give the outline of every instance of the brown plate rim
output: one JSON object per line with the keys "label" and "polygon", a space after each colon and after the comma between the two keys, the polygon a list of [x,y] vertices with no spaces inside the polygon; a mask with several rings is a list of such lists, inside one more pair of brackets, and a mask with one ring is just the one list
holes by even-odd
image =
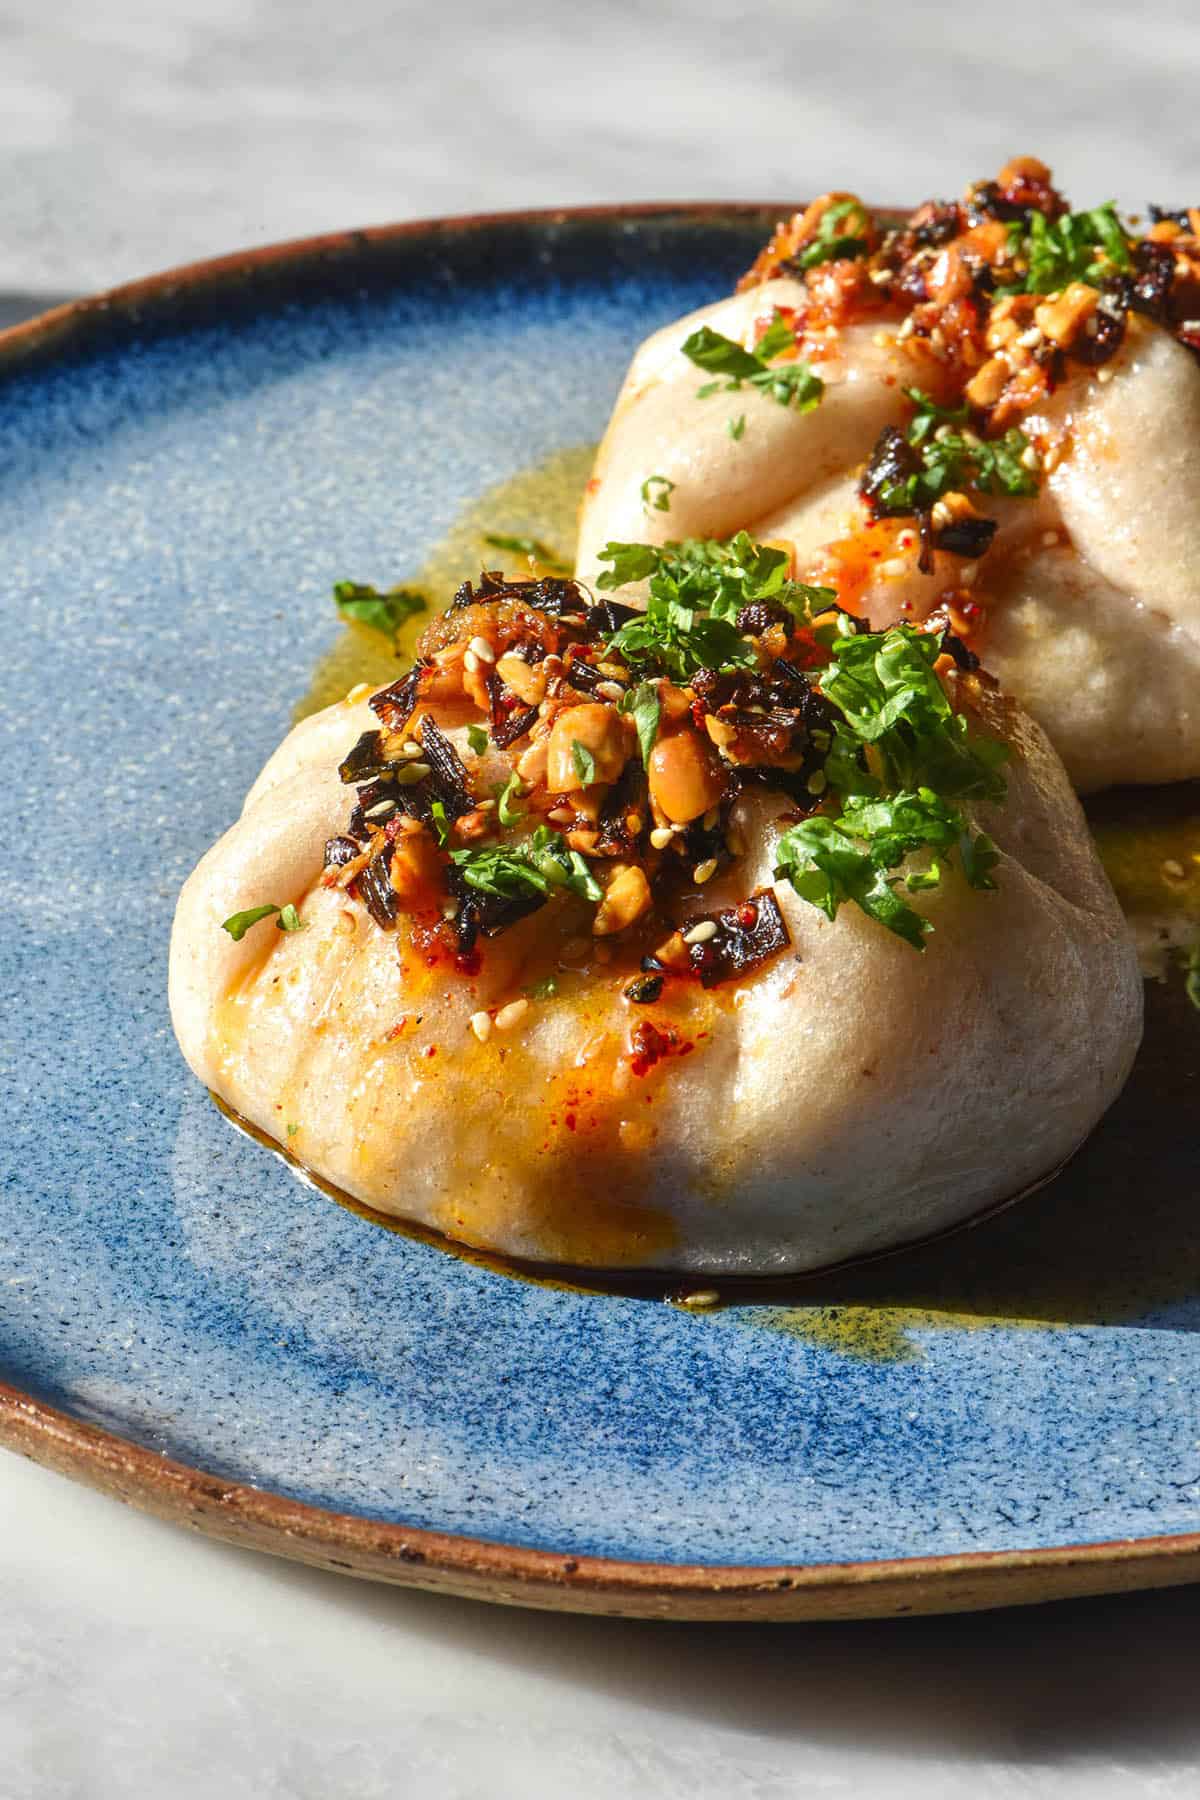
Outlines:
{"label": "brown plate rim", "polygon": [[[230,1543],[345,1574],[495,1601],[558,1610],[667,1619],[788,1621],[890,1616],[986,1608],[1200,1581],[1200,1532],[1052,1547],[812,1565],[706,1565],[632,1561],[563,1553],[410,1527],[314,1506],[176,1461],[0,1381],[0,1446],[142,1510]],[[503,226],[782,216],[797,202],[673,201],[521,210],[420,219],[309,236],[197,261],[63,304],[0,332],[0,362],[10,368],[35,353],[69,347],[100,317],[133,316],[182,297],[213,295],[408,239],[469,234]]]}

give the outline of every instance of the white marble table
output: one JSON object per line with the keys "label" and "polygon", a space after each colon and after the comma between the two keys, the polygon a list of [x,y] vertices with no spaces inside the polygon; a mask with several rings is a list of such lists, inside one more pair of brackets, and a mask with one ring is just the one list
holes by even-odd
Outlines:
{"label": "white marble table", "polygon": [[[437,8],[353,0],[327,7],[254,0],[97,0],[85,7],[0,0],[0,317],[200,255],[344,225],[457,210],[625,198],[786,195],[837,184],[896,201],[956,186],[1022,148],[1049,155],[1079,201],[1198,198],[1200,13],[1188,5],[1048,4],[871,6],[860,0],[754,0],[733,9],[706,0]],[[963,1619],[813,1628],[662,1627],[518,1613],[353,1584],[220,1548],[126,1512],[10,1457],[0,1457],[0,1800],[323,1799],[487,1800],[682,1795],[692,1800],[850,1795],[889,1800],[1181,1797],[1200,1793],[1200,1589]]]}

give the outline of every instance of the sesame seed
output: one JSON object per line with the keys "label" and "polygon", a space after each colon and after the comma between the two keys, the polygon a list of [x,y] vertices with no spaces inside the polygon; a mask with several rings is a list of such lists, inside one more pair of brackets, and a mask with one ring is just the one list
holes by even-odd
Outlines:
{"label": "sesame seed", "polygon": [[574,627],[582,627],[586,625],[586,619],[582,614],[573,613],[560,615],[560,619],[563,624]]}
{"label": "sesame seed", "polygon": [[416,758],[423,755],[423,749],[421,744],[413,740],[406,740],[402,746],[401,753],[404,757],[411,758]]}
{"label": "sesame seed", "polygon": [[935,527],[941,528],[952,522],[952,512],[945,502],[941,500],[935,502],[931,510],[931,520]]}
{"label": "sesame seed", "polygon": [[471,1015],[469,1022],[470,1028],[479,1042],[484,1043],[489,1038],[492,1027],[492,1021],[487,1011],[478,1011]]}
{"label": "sesame seed", "polygon": [[698,923],[683,935],[683,943],[690,945],[702,944],[709,941],[717,935],[717,924],[711,920],[705,920]]}
{"label": "sesame seed", "polygon": [[817,796],[824,792],[828,784],[826,773],[822,770],[816,770],[808,778],[806,784],[807,791],[812,795]]}
{"label": "sesame seed", "polygon": [[1038,451],[1034,445],[1030,444],[1023,451],[1020,458],[1021,466],[1030,471],[1037,471],[1040,466],[1040,459]]}
{"label": "sesame seed", "polygon": [[468,647],[468,652],[474,655],[479,663],[492,664],[496,659],[495,651],[487,639],[477,635],[470,640]]}
{"label": "sesame seed", "polygon": [[716,871],[717,865],[717,858],[708,858],[694,867],[693,872],[693,879],[699,885],[706,883]]}
{"label": "sesame seed", "polygon": [[940,351],[945,348],[946,342],[945,336],[940,327],[934,326],[930,333],[930,342],[933,348]]}
{"label": "sesame seed", "polygon": [[892,558],[879,565],[879,573],[886,578],[893,579],[904,576],[907,572],[908,566],[905,560]]}
{"label": "sesame seed", "polygon": [[1097,371],[1097,380],[1101,385],[1110,383],[1114,376],[1114,371],[1109,367],[1103,367]]}
{"label": "sesame seed", "polygon": [[[890,285],[894,279],[893,272],[885,268],[879,268],[868,271],[868,277],[873,284],[881,287]],[[877,333],[877,338],[882,335]]]}
{"label": "sesame seed", "polygon": [[472,650],[468,649],[464,655],[463,660],[464,669],[469,673],[476,673],[480,667],[480,663],[479,659]]}
{"label": "sesame seed", "polygon": [[363,816],[369,820],[381,819],[385,818],[395,811],[397,803],[394,799],[385,798],[374,805],[365,812]]}
{"label": "sesame seed", "polygon": [[914,323],[912,317],[910,316],[903,321],[896,334],[896,341],[901,342],[905,341],[913,334],[914,328]]}
{"label": "sesame seed", "polygon": [[1032,349],[1041,342],[1042,336],[1041,330],[1035,326],[1018,335],[1015,341],[1018,348]]}
{"label": "sesame seed", "polygon": [[555,824],[566,824],[572,822],[575,816],[572,808],[558,807],[548,813],[547,818]]}
{"label": "sesame seed", "polygon": [[935,442],[947,442],[954,434],[952,426],[948,424],[943,424],[936,429],[934,435]]}
{"label": "sesame seed", "polygon": [[432,765],[421,761],[409,761],[405,766],[397,771],[395,779],[399,785],[406,786],[414,785],[430,774]]}
{"label": "sesame seed", "polygon": [[720,806],[714,806],[703,814],[702,825],[704,830],[711,831],[715,829],[719,822],[720,816]]}
{"label": "sesame seed", "polygon": [[1058,531],[1054,530],[1047,530],[1042,535],[1042,543],[1044,547],[1055,547],[1059,545],[1060,541],[1060,535]]}
{"label": "sesame seed", "polygon": [[522,998],[509,1003],[496,1013],[494,1023],[497,1030],[507,1031],[519,1024],[529,1010],[529,1000]]}
{"label": "sesame seed", "polygon": [[1178,881],[1185,879],[1186,872],[1182,864],[1172,858],[1163,861],[1161,865],[1161,872],[1165,879]]}
{"label": "sesame seed", "polygon": [[597,684],[595,691],[599,697],[617,704],[623,697],[625,691],[621,685],[613,681],[603,681]]}
{"label": "sesame seed", "polygon": [[653,829],[650,834],[650,842],[653,848],[661,850],[667,847],[673,839],[674,833],[670,826]]}
{"label": "sesame seed", "polygon": [[351,705],[356,704],[366,697],[371,691],[370,683],[360,682],[352,687],[345,696],[346,704]]}
{"label": "sesame seed", "polygon": [[714,1289],[707,1289],[694,1291],[680,1296],[679,1304],[684,1307],[703,1310],[714,1307],[720,1303],[720,1293]]}
{"label": "sesame seed", "polygon": [[445,919],[452,920],[457,916],[458,910],[458,902],[448,902],[442,905],[442,914]]}

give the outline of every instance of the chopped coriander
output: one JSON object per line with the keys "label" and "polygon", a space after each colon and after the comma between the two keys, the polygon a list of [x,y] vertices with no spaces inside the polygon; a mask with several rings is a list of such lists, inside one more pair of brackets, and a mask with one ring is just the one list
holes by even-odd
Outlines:
{"label": "chopped coriander", "polygon": [[561,834],[539,825],[530,837],[517,843],[480,849],[453,850],[451,857],[466,884],[480,892],[499,899],[524,898],[533,893],[548,897],[555,891],[566,891],[597,904],[603,895],[581,854],[568,848]]}
{"label": "chopped coriander", "polygon": [[780,309],[776,307],[766,331],[756,344],[753,354],[760,363],[765,363],[795,347],[796,341],[794,329]]}
{"label": "chopped coriander", "polygon": [[869,241],[866,235],[870,228],[870,220],[864,208],[855,200],[849,199],[837,203],[826,210],[820,219],[816,235],[808,245],[799,252],[793,261],[803,271],[830,261],[864,257],[869,251]]}
{"label": "chopped coriander", "polygon": [[1018,221],[1009,226],[1010,253],[1026,268],[1022,279],[1016,284],[997,290],[998,294],[1055,292],[1077,281],[1098,287],[1113,274],[1127,271],[1131,266],[1129,241],[1112,202],[1089,211],[1067,214],[1053,222],[1042,211],[1030,211],[1027,221]]}
{"label": "chopped coriander", "polygon": [[679,546],[670,545],[661,549],[655,546],[633,543],[609,542],[600,554],[600,560],[613,563],[612,569],[604,572],[597,578],[596,585],[600,590],[608,590],[632,584],[653,575],[660,567],[665,553]]}
{"label": "chopped coriander", "polygon": [[594,783],[596,779],[596,767],[594,755],[577,739],[572,741],[571,754],[574,768],[581,785],[585,787]]}
{"label": "chopped coriander", "polygon": [[426,610],[427,604],[425,597],[413,590],[401,587],[381,591],[373,586],[340,580],[332,591],[338,611],[342,618],[362,623],[386,635],[394,636],[411,617]]}
{"label": "chopped coriander", "polygon": [[632,716],[636,727],[643,764],[648,765],[650,756],[657,738],[661,711],[661,705],[657,690],[651,682],[641,682],[626,691],[618,705],[618,711]]}
{"label": "chopped coriander", "polygon": [[434,800],[430,807],[430,823],[440,847],[445,847],[449,840],[450,826],[444,802],[440,800]]}
{"label": "chopped coriander", "polygon": [[[727,337],[705,325],[688,336],[682,347],[682,353],[698,367],[706,372],[728,377],[733,387],[762,373],[764,365],[759,357]],[[717,391],[717,383],[709,391]]]}
{"label": "chopped coriander", "polygon": [[662,512],[670,511],[670,494],[674,491],[676,483],[661,475],[651,475],[641,484],[640,493],[644,511],[653,509]]}
{"label": "chopped coriander", "polygon": [[1031,496],[1038,491],[1038,476],[1023,460],[1031,442],[1020,428],[1012,427],[1000,438],[986,441],[968,430],[968,407],[942,408],[919,388],[905,388],[915,412],[904,434],[890,426],[880,435],[861,488],[877,513],[888,516],[927,512],[943,495],[972,486],[987,495]]}
{"label": "chopped coriander", "polygon": [[486,753],[489,741],[487,731],[476,723],[467,726],[467,738],[469,747],[474,755],[481,756]]}
{"label": "chopped coriander", "polygon": [[251,927],[265,918],[280,911],[279,905],[268,903],[260,906],[236,913],[223,921],[221,928],[227,932],[235,942],[240,941]]}
{"label": "chopped coriander", "polygon": [[504,787],[496,789],[497,805],[497,817],[502,827],[510,829],[517,825],[524,816],[524,809],[515,807],[513,801],[525,793],[524,784],[517,772],[513,772]]}
{"label": "chopped coriander", "polygon": [[252,926],[269,916],[278,914],[277,928],[287,932],[295,932],[306,928],[294,903],[289,903],[281,907],[275,903],[268,903],[236,913],[222,922],[222,928],[238,943]]}
{"label": "chopped coriander", "polygon": [[[965,717],[952,707],[934,667],[941,650],[941,636],[899,624],[884,633],[859,633],[839,639],[832,647],[833,665],[821,673],[820,689],[842,714],[825,772],[831,785],[845,792],[871,793],[927,787],[942,797],[976,798],[999,803],[1007,790],[1000,768],[1008,752],[999,740],[971,735]],[[861,749],[869,744],[877,775],[866,771]],[[853,770],[845,758],[850,749],[855,753]]]}
{"label": "chopped coriander", "polygon": [[741,414],[735,419],[730,419],[727,424],[727,431],[730,438],[734,441],[740,441],[744,435],[746,423],[746,414]]}
{"label": "chopped coriander", "polygon": [[634,544],[608,543],[599,557],[613,566],[598,577],[596,586],[604,591],[663,573],[675,583],[679,599],[720,619],[734,620],[742,607],[756,600],[774,599],[786,605],[799,619],[806,620],[836,601],[836,590],[787,580],[788,552],[755,542],[745,531],[728,540],[691,539],[672,541],[660,547]]}
{"label": "chopped coriander", "polygon": [[686,339],[681,352],[701,369],[723,378],[706,384],[697,391],[702,399],[720,391],[733,391],[747,384],[758,389],[784,407],[793,407],[801,413],[811,411],[820,403],[825,386],[803,357],[784,364],[770,364],[767,359],[795,346],[795,332],[778,310],[756,352],[746,351],[741,345],[704,325]]}
{"label": "chopped coriander", "polygon": [[555,551],[538,539],[528,536],[485,533],[483,541],[490,547],[508,551],[530,557],[553,574],[568,576],[572,573],[569,564]]}
{"label": "chopped coriander", "polygon": [[652,577],[645,613],[624,623],[608,640],[610,649],[616,650],[631,667],[664,674],[684,684],[701,668],[721,669],[756,666],[755,650],[742,638],[733,622],[699,610],[680,599],[678,583],[662,570]]}
{"label": "chopped coriander", "polygon": [[888,863],[877,863],[870,849],[860,849],[851,830],[832,818],[816,815],[790,828],[780,839],[776,851],[776,877],[788,880],[797,894],[834,920],[841,905],[852,900],[862,911],[919,950],[924,949],[924,934],[931,928],[928,922],[896,894],[894,882],[887,877]]}
{"label": "chopped coriander", "polygon": [[524,992],[531,998],[537,1000],[551,999],[558,995],[558,982],[554,976],[546,976],[526,986]]}
{"label": "chopped coriander", "polygon": [[973,834],[955,800],[976,799],[999,803],[1007,790],[1001,767],[1008,750],[999,740],[972,735],[963,716],[953,710],[933,666],[941,650],[941,637],[901,624],[884,633],[852,633],[833,642],[831,666],[819,678],[820,690],[842,713],[823,769],[839,814],[819,813],[786,830],[777,847],[776,874],[832,919],[848,900],[918,950],[932,926],[895,892],[901,877],[891,874],[911,855],[930,850],[938,855],[903,878],[909,893],[937,887],[957,851],[965,879],[972,888],[991,889],[999,852],[986,834]]}
{"label": "chopped coriander", "polygon": [[288,1122],[286,1126],[286,1134],[288,1138],[295,1136],[301,1128],[299,1122]]}

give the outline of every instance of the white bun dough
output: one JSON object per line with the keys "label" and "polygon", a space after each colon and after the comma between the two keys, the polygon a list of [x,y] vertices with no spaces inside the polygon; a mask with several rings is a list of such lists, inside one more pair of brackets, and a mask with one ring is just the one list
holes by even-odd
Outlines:
{"label": "white bun dough", "polygon": [[[403,929],[385,933],[343,892],[320,885],[324,840],[343,829],[353,799],[335,765],[373,719],[365,704],[339,704],[296,727],[267,765],[239,818],[184,885],[171,942],[170,995],[175,1031],[192,1070],[233,1110],[286,1145],[310,1169],[369,1206],[502,1254],[539,1261],[721,1275],[811,1270],[883,1251],[967,1221],[1049,1175],[1083,1140],[1122,1086],[1140,1037],[1142,993],[1131,941],[1057,756],[1020,711],[983,690],[970,703],[1012,747],[1007,804],[966,810],[1000,847],[996,893],[971,892],[956,871],[920,901],[936,928],[921,955],[847,904],[833,923],[781,884],[776,890],[793,946],[730,989],[671,981],[659,1004],[637,1007],[621,996],[627,978],[594,961],[552,1000],[534,1001],[517,1029],[477,1042],[470,1015],[507,1002],[555,962],[571,924],[549,906],[485,946],[481,970],[470,978],[427,964]],[[766,793],[742,804],[749,853],[705,900],[706,910],[771,884],[780,802]],[[267,901],[297,904],[307,928],[288,934],[267,920],[235,944],[220,925],[227,916]],[[647,1018],[692,1049],[635,1073],[630,1035]]]}
{"label": "white bun dough", "polygon": [[[990,620],[981,651],[986,665],[1045,728],[1080,792],[1119,783],[1172,781],[1200,776],[1200,365],[1167,331],[1131,316],[1125,345],[1100,379],[1077,369],[1027,427],[1057,433],[1066,451],[1035,499],[986,502],[1003,526],[979,571]],[[759,539],[792,541],[802,576],[827,544],[863,526],[856,482],[882,427],[908,415],[901,388],[914,380],[914,366],[899,349],[880,346],[877,329],[863,324],[844,329],[830,358],[814,364],[828,385],[820,406],[804,416],[749,388],[697,399],[704,377],[679,349],[700,323],[750,344],[775,305],[797,307],[806,292],[800,283],[776,279],[695,313],[652,336],[635,355],[598,458],[581,517],[578,577],[591,584],[604,567],[599,554],[609,540],[659,543],[688,536],[725,538],[744,528]],[[906,575],[876,579],[861,597],[867,618],[878,629],[902,615],[920,619],[932,609],[953,562],[941,556],[933,578],[918,573],[914,548]],[[644,504],[640,484],[653,473],[675,482],[666,513]],[[736,441],[727,426],[743,414],[747,425]],[[639,590],[622,590],[618,598],[636,605]]]}

